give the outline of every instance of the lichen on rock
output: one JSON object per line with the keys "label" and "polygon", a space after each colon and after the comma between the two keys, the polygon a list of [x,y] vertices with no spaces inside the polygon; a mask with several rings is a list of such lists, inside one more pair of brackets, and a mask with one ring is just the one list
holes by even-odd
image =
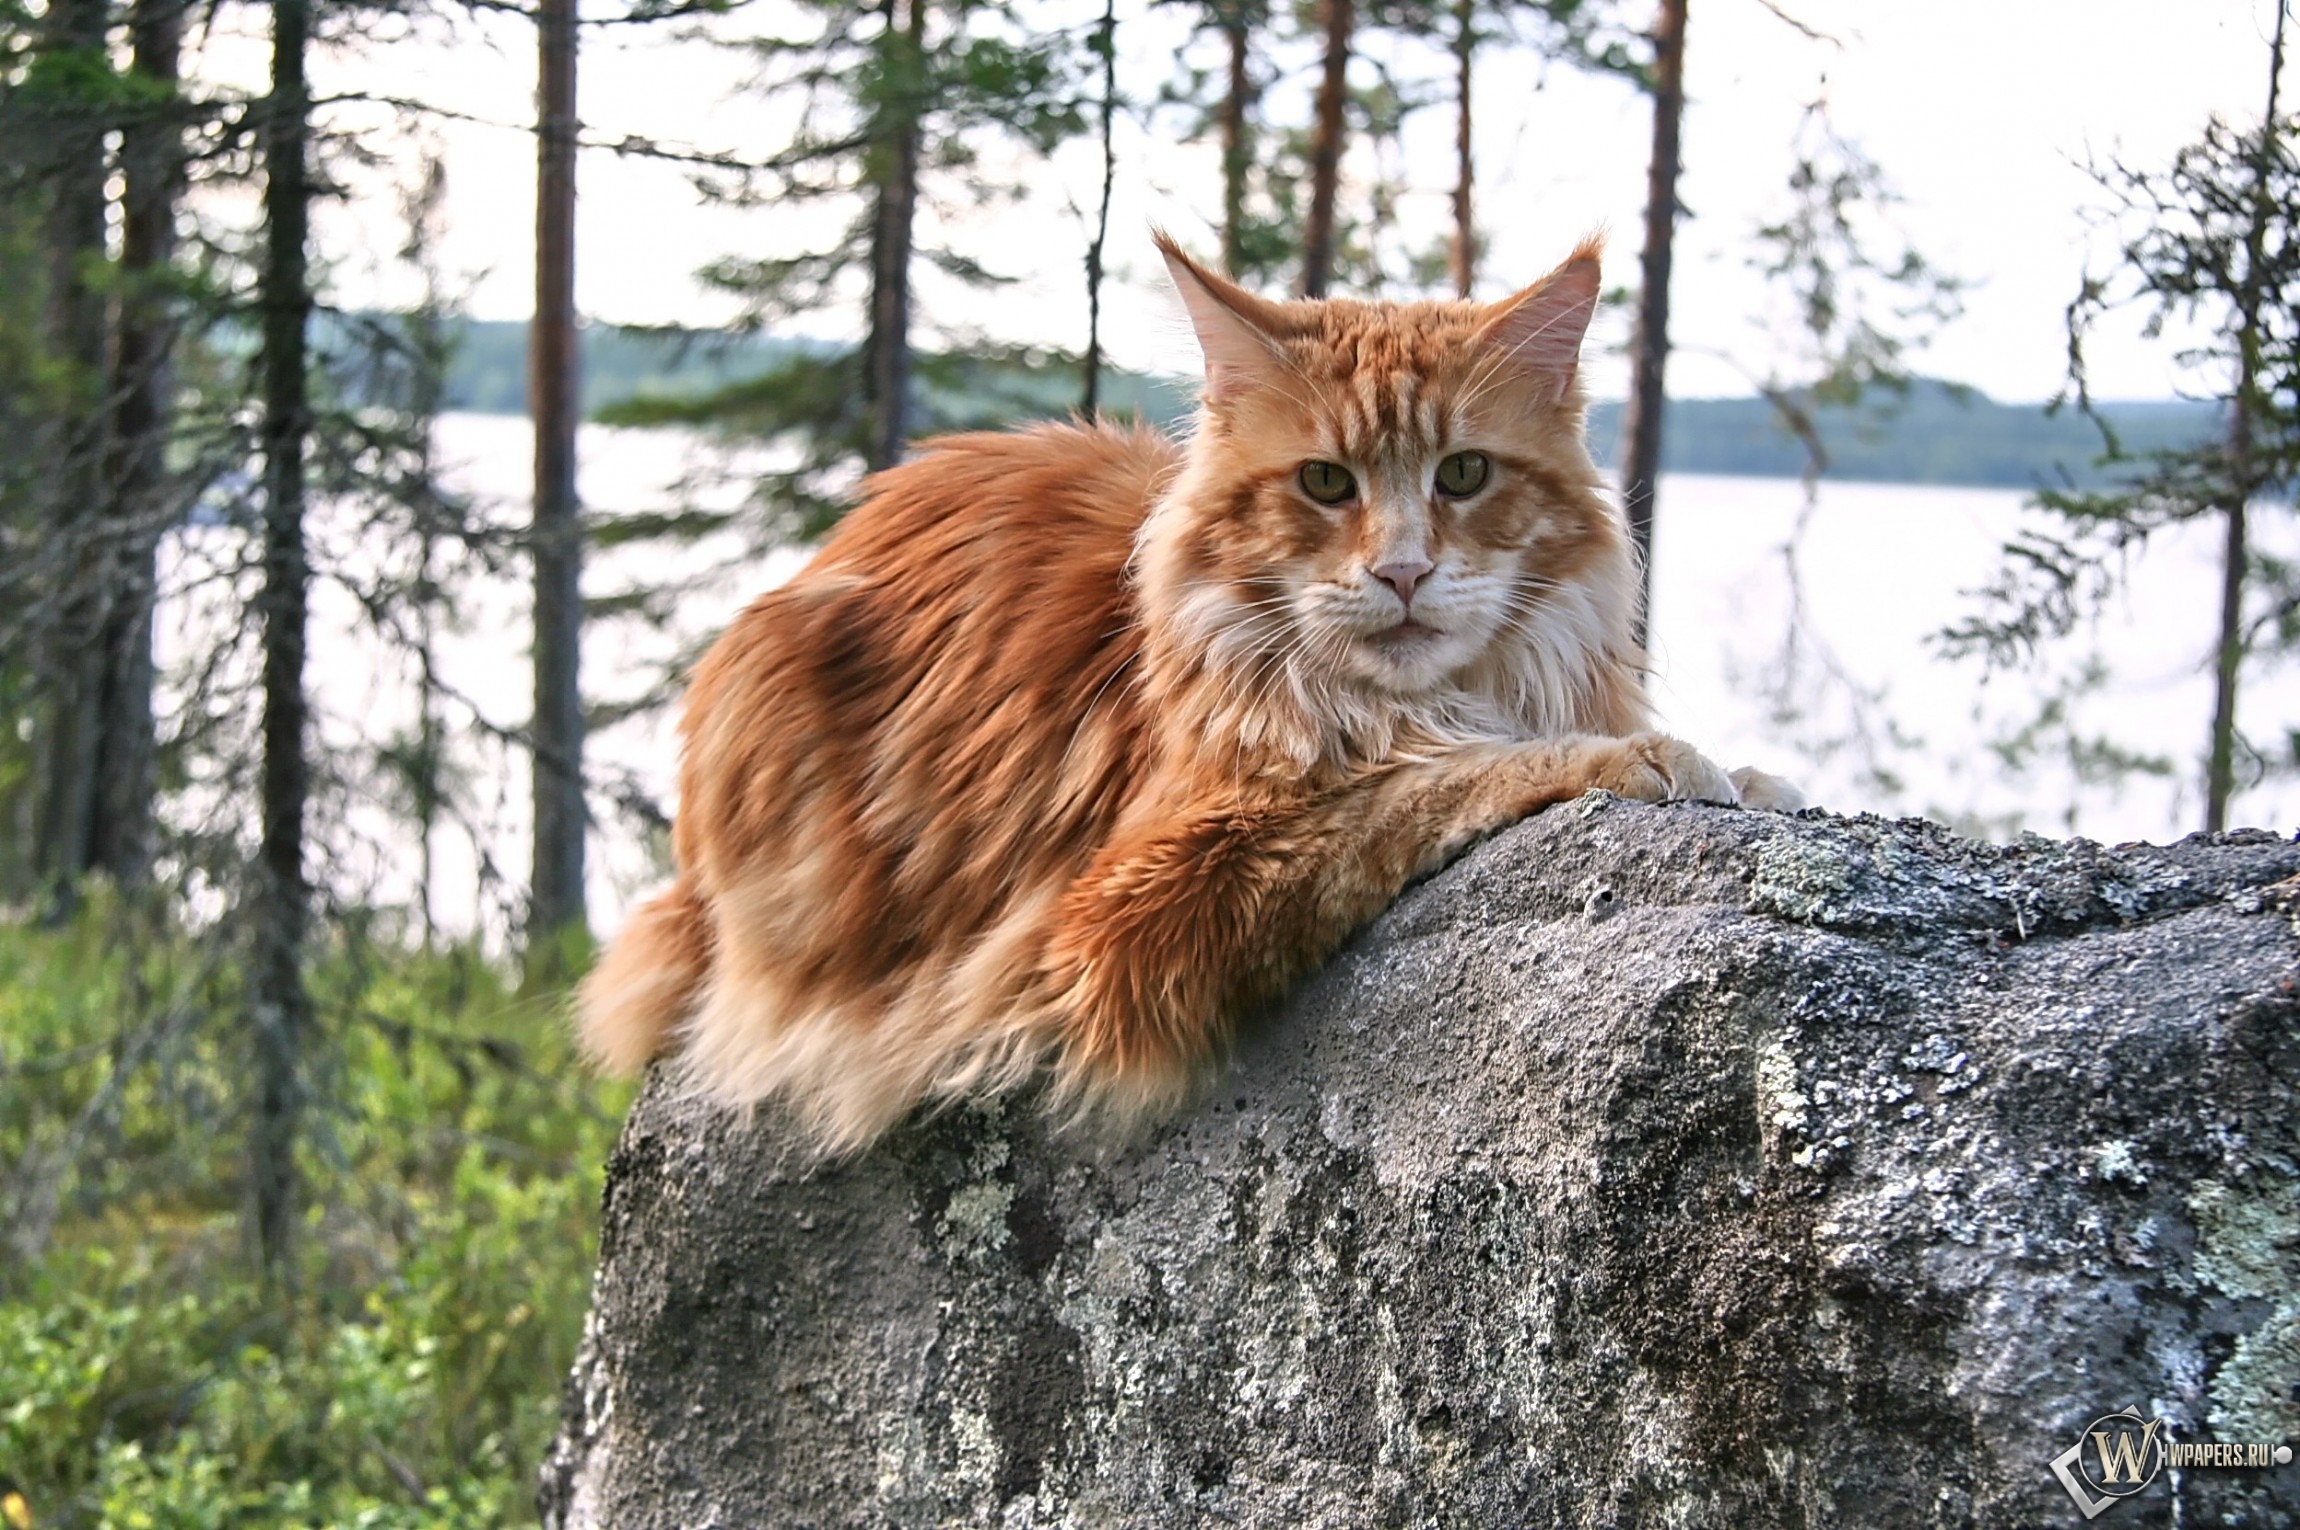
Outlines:
{"label": "lichen on rock", "polygon": [[[649,1088],[634,1112],[610,1172],[596,1303],[542,1495],[549,1524],[636,1530],[700,1526],[2026,1526],[2079,1522],[2049,1466],[2090,1420],[2132,1404],[2169,1419],[2180,1439],[2292,1439],[2300,1378],[2300,943],[2288,916],[2300,847],[2261,833],[2108,850],[2080,841],[1976,845],[1929,824],[1591,801],[1535,817],[1413,890],[1250,1036],[1235,1066],[1194,1110],[1130,1144],[1054,1138],[1026,1100],[919,1121],[852,1161],[812,1166],[767,1111],[744,1123]],[[2300,1468],[2167,1475],[2119,1515],[2187,1524],[2300,1525]]]}

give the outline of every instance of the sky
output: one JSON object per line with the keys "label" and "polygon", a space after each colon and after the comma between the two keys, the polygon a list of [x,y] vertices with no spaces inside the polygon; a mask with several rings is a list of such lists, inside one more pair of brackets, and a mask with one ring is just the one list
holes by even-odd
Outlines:
{"label": "sky", "polygon": [[[1700,0],[1689,22],[1682,224],[1676,261],[1670,390],[1681,397],[1747,394],[1754,378],[1797,375],[1779,300],[1750,269],[1752,229],[1780,211],[1803,107],[1825,91],[1837,129],[1880,165],[1899,195],[1893,227],[1932,263],[1966,281],[1963,314],[1914,359],[1918,368],[2014,401],[2052,396],[2064,376],[2063,308],[2086,270],[2103,268],[2115,245],[2086,162],[2162,163],[2214,113],[2253,123],[2263,107],[2272,0],[1777,0],[1822,41],[1787,25],[1763,0]],[[1541,275],[1591,229],[1609,230],[1608,283],[1635,281],[1651,112],[1628,86],[1545,63],[1526,50],[1488,53],[1477,81],[1480,212],[1491,242],[1480,291],[1494,297]],[[320,70],[321,85],[422,97],[474,120],[433,119],[421,133],[447,157],[449,197],[445,260],[480,318],[522,318],[531,308],[533,142],[516,127],[532,110],[532,29],[498,16],[347,53]],[[727,313],[692,277],[714,257],[787,250],[818,227],[804,212],[708,207],[677,168],[592,150],[580,169],[578,303],[588,318],[610,323],[719,323]],[[922,279],[922,331],[953,313],[1005,339],[1079,345],[1084,327],[1082,208],[1097,194],[1098,154],[1081,141],[1047,164],[1012,166],[1030,194],[1015,203],[939,210],[950,236],[1015,281],[994,294],[970,296]],[[1155,223],[1210,252],[1217,179],[1212,147],[1179,143],[1176,117],[1121,124],[1105,343],[1121,366],[1191,372],[1198,360],[1147,236]],[[741,59],[663,27],[587,29],[582,88],[587,131],[757,154],[780,143],[789,107],[744,95]],[[377,120],[384,165],[320,226],[347,301],[404,297],[390,176],[403,173],[411,145]],[[2171,341],[2142,338],[2137,317],[2107,326],[2094,347],[2095,392],[2106,397],[2162,397],[2201,380],[2178,374]],[[1398,169],[1411,187],[1400,217],[1434,235],[1445,219],[1453,124],[1442,105],[1410,123]],[[1178,8],[1121,0],[1121,87],[1146,96],[1171,77],[1187,32]],[[1600,395],[1623,390],[1627,315],[1602,315],[1593,337],[1591,378]],[[1306,109],[1310,52],[1296,48],[1270,102],[1279,114]],[[255,38],[215,40],[214,63],[246,75],[261,67]],[[1383,45],[1400,71],[1436,80],[1446,60]],[[780,13],[768,2],[737,13],[736,30],[770,27]],[[809,326],[824,334],[854,334],[860,318],[840,312]],[[1080,24],[1086,6],[1041,10]]]}

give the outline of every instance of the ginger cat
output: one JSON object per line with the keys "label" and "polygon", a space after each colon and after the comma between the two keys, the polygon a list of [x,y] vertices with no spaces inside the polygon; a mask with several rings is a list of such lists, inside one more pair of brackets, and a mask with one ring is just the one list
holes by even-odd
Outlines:
{"label": "ginger cat", "polygon": [[1319,964],[1412,881],[1513,820],[1597,786],[1631,798],[1792,805],[1786,787],[1749,771],[1730,777],[1686,744],[1646,730],[1633,554],[1584,443],[1578,352],[1600,288],[1595,240],[1534,286],[1501,303],[1267,302],[1210,273],[1158,237],[1207,361],[1203,413],[1186,444],[1143,430],[1065,424],[944,438],[864,484],[864,497],[801,575],[745,610],[697,667],[687,701],[674,884],[635,914],[578,996],[585,1045],[605,1068],[631,1074],[669,1048],[687,1085],[728,1104],[784,1099],[826,1153],[862,1146],[921,1103],[1044,1079],[1056,1110],[1124,1123],[1176,1107],[1219,1060],[1237,1022]]}

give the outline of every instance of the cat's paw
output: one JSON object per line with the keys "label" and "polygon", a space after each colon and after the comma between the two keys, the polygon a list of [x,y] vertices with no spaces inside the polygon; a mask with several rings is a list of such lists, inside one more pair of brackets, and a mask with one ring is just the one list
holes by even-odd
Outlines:
{"label": "cat's paw", "polygon": [[1760,771],[1753,767],[1743,766],[1731,772],[1730,779],[1738,791],[1741,805],[1751,809],[1784,812],[1795,812],[1808,805],[1805,795],[1796,785],[1782,778]]}
{"label": "cat's paw", "polygon": [[1733,779],[1693,747],[1677,739],[1657,733],[1641,733],[1605,742],[1589,783],[1627,799],[1650,802],[1693,800],[1730,805],[1742,800]]}

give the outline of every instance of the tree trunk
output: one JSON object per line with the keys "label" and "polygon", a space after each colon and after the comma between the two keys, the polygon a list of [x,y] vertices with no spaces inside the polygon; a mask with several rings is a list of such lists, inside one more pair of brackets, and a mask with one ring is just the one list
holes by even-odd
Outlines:
{"label": "tree trunk", "polygon": [[[43,146],[49,199],[44,232],[49,283],[47,316],[51,351],[68,375],[68,398],[42,447],[47,487],[48,553],[54,571],[43,661],[48,728],[41,755],[42,786],[34,844],[36,864],[56,914],[68,912],[76,898],[76,883],[90,867],[97,807],[96,785],[103,698],[103,637],[111,571],[106,551],[113,529],[103,507],[106,346],[105,298],[92,276],[106,258],[106,112],[87,87],[57,86]],[[45,18],[40,45],[49,52],[103,60],[109,19],[108,0],[53,0]]]}
{"label": "tree trunk", "polygon": [[533,856],[527,936],[530,960],[558,950],[567,933],[586,924],[584,878],[586,823],[582,762],[585,730],[580,688],[582,530],[576,480],[580,374],[574,287],[577,18],[575,0],[544,0],[539,12],[537,259],[535,316],[530,332],[530,403],[535,449],[531,542],[534,573]]}
{"label": "tree trunk", "polygon": [[885,172],[877,191],[872,250],[871,320],[865,359],[865,395],[871,411],[865,461],[873,472],[899,463],[908,436],[910,275],[919,163],[927,0],[885,0],[886,39],[896,67],[887,71],[897,82],[896,98],[885,104]]}
{"label": "tree trunk", "polygon": [[2268,402],[2261,397],[2263,273],[2269,227],[2277,212],[2270,199],[2272,137],[2278,130],[2279,87],[2288,4],[2280,2],[2272,42],[2267,104],[2255,166],[2256,179],[2246,243],[2246,271],[2239,299],[2238,373],[2232,401],[2228,445],[2230,495],[2222,509],[2225,523],[2220,619],[2215,661],[2215,696],[2208,751],[2205,828],[2215,833],[2225,828],[2234,782],[2238,680],[2245,653],[2243,606],[2248,577],[2247,518],[2249,501],[2264,476],[2254,460],[2254,423]]}
{"label": "tree trunk", "polygon": [[1102,65],[1100,128],[1103,169],[1100,203],[1095,233],[1088,249],[1086,264],[1089,308],[1089,328],[1084,363],[1082,414],[1090,421],[1099,417],[1100,320],[1106,238],[1116,170],[1113,135],[1116,98],[1115,67],[1115,0],[1106,0],[1093,45]]}
{"label": "tree trunk", "polygon": [[1680,165],[1680,136],[1684,103],[1683,58],[1688,0],[1662,0],[1653,36],[1655,51],[1652,84],[1654,115],[1653,143],[1649,169],[1639,305],[1632,348],[1632,382],[1623,425],[1624,456],[1621,485],[1643,578],[1639,627],[1641,641],[1650,617],[1651,561],[1657,480],[1662,450],[1668,341],[1669,287]]}
{"label": "tree trunk", "polygon": [[1255,95],[1250,66],[1252,30],[1248,23],[1243,0],[1233,0],[1221,13],[1221,25],[1228,47],[1228,78],[1220,116],[1221,161],[1223,177],[1222,256],[1225,272],[1235,279],[1242,275],[1246,187],[1251,158],[1250,110]]}
{"label": "tree trunk", "polygon": [[300,1188],[295,1156],[304,1091],[303,1064],[313,1014],[301,967],[308,908],[303,839],[308,784],[306,699],[303,690],[308,572],[304,535],[304,455],[309,428],[306,335],[311,300],[307,267],[309,95],[305,72],[310,0],[274,0],[272,90],[264,109],[266,259],[261,300],[263,323],[261,447],[264,461],[263,590],[261,600],[263,671],[261,801],[262,837],[256,887],[254,940],[248,979],[257,1050],[258,1096],[251,1171],[257,1242],[266,1273],[275,1283],[291,1288]]}
{"label": "tree trunk", "polygon": [[1347,78],[1354,24],[1353,0],[1321,0],[1321,19],[1325,42],[1323,71],[1317,95],[1310,158],[1311,196],[1305,228],[1301,290],[1304,297],[1318,298],[1326,295],[1332,273],[1339,168],[1346,129]]}
{"label": "tree trunk", "polygon": [[166,87],[166,101],[141,110],[122,130],[121,294],[111,389],[113,416],[108,499],[119,529],[115,543],[116,575],[102,643],[104,674],[91,863],[123,885],[142,882],[151,861],[150,825],[156,781],[152,646],[158,540],[172,518],[165,454],[169,430],[169,385],[174,329],[166,281],[175,250],[175,219],[182,190],[182,131],[174,103],[184,26],[185,0],[136,0],[130,15],[134,73],[148,86]]}
{"label": "tree trunk", "polygon": [[1449,256],[1450,272],[1458,299],[1469,300],[1474,288],[1477,249],[1473,213],[1472,84],[1475,41],[1475,0],[1455,0],[1455,48],[1457,72],[1457,115],[1456,134],[1457,178],[1452,200],[1454,231]]}
{"label": "tree trunk", "polygon": [[[2247,508],[2240,500],[2223,508],[2225,536],[2219,631],[2215,657],[2214,707],[2209,738],[2205,830],[2217,833],[2226,827],[2229,802],[2234,793],[2235,719],[2239,673],[2244,653],[2242,613],[2247,552]],[[2231,453],[2250,450],[2242,428],[2240,405],[2239,423],[2231,428]]]}
{"label": "tree trunk", "polygon": [[437,618],[444,599],[438,569],[444,508],[435,489],[437,474],[434,435],[443,401],[450,344],[447,334],[448,300],[437,263],[446,181],[444,160],[427,153],[418,190],[404,204],[410,232],[403,255],[424,274],[424,294],[410,317],[411,340],[417,359],[408,408],[418,430],[416,558],[414,618],[418,672],[418,718],[410,793],[419,846],[418,910],[424,951],[432,950],[438,932],[434,904],[437,828],[445,798],[442,755],[445,729],[441,709],[443,690],[438,665]]}

